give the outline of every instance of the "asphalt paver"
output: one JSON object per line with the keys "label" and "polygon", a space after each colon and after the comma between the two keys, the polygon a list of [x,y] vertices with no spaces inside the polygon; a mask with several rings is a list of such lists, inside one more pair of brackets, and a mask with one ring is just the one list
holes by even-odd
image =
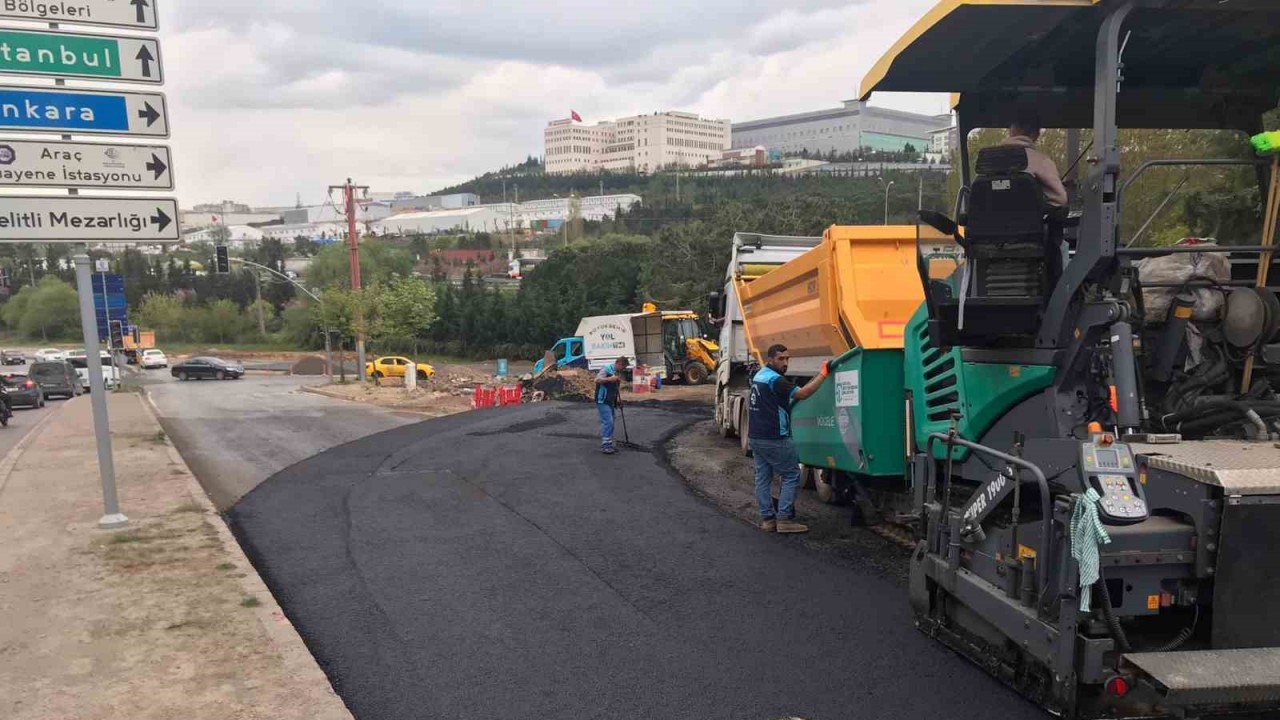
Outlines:
{"label": "asphalt paver", "polygon": [[703,417],[680,407],[628,407],[630,437],[642,449],[600,454],[593,405],[545,403],[448,417],[390,430],[328,451],[277,473],[242,499],[228,514],[235,533],[353,714],[361,720],[440,718],[653,718],[673,719],[866,718],[1045,718],[1046,714],[914,629],[903,589],[880,577],[809,551],[793,538],[771,535],[728,517],[688,489],[661,460],[662,441]]}

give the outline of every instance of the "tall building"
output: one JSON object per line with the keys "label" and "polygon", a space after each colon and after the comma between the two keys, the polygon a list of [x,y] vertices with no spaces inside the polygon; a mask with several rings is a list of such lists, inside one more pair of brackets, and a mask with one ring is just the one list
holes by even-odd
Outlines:
{"label": "tall building", "polygon": [[544,131],[544,151],[547,174],[560,174],[609,170],[649,172],[672,166],[697,167],[719,158],[730,145],[731,124],[728,120],[703,118],[695,114],[682,112],[665,112],[623,118],[589,125],[570,119],[552,121]]}
{"label": "tall building", "polygon": [[848,100],[839,108],[762,119],[734,124],[732,130],[732,147],[736,149],[760,146],[790,154],[807,151],[811,154],[847,153],[867,149],[885,151],[902,151],[909,145],[921,153],[930,150],[935,130],[950,125],[950,117],[946,115],[925,115],[870,106],[858,100]]}

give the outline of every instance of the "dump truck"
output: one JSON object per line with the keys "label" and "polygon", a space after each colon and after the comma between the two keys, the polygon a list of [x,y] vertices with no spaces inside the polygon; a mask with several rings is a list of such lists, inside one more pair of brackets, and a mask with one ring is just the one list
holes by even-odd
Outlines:
{"label": "dump truck", "polygon": [[[824,501],[859,500],[853,481],[871,477],[889,478],[891,489],[899,489],[906,454],[900,437],[906,407],[900,402],[879,402],[881,383],[900,386],[907,324],[925,298],[917,268],[917,243],[938,257],[958,255],[954,241],[931,229],[914,226],[836,226],[827,230],[817,246],[778,268],[749,281],[741,277],[734,282],[751,354],[757,355],[755,366],[763,365],[766,349],[776,344],[786,345],[791,353],[790,374],[800,384],[817,375],[823,363],[858,350],[857,359],[843,364],[841,370],[819,392],[824,397],[839,393],[843,403],[859,397],[864,375],[869,375],[866,386],[873,389],[867,403],[868,417],[852,419],[839,442],[833,443],[831,436],[800,433],[798,429],[812,423],[837,421],[833,417],[804,416],[804,410],[821,405],[812,402],[798,409],[793,418],[798,451],[804,464],[805,484],[816,488]],[[749,415],[744,390],[735,390],[736,431],[744,451],[749,451]],[[833,472],[837,467],[861,467],[867,472],[855,475]],[[856,440],[858,429],[866,427],[872,436]]]}
{"label": "dump truck", "polygon": [[[807,362],[829,360],[832,373],[820,392],[794,405],[792,425],[801,462],[829,474],[831,481],[913,537],[907,597],[919,627],[1057,715],[1068,717],[1280,717],[1280,394],[1280,296],[1268,282],[1280,213],[1280,156],[1253,158],[1247,141],[1280,99],[1280,3],[1246,0],[1084,0],[1077,2],[944,0],[911,29],[863,79],[864,101],[881,92],[954,92],[962,187],[953,216],[922,210],[919,241],[865,248],[833,228],[821,247],[741,287],[747,333],[756,349],[778,340]],[[1127,189],[1154,167],[1180,167],[1213,183],[1233,164],[1260,181],[1262,239],[1145,247],[1121,223]],[[1066,131],[1061,167],[1087,168],[1068,209],[1050,206],[1022,148],[1002,145],[969,152],[971,130],[1006,127],[1029,106],[1038,109],[1044,125]],[[1131,165],[1123,154],[1119,128],[1205,129],[1237,132],[1239,151],[1222,158],[1168,158]],[[1232,259],[1261,256],[1254,278],[1231,279]],[[1080,148],[1083,129],[1093,129],[1092,147]],[[930,235],[951,237],[953,247],[936,245]]]}
{"label": "dump truck", "polygon": [[[739,436],[749,391],[750,375],[759,363],[748,339],[740,302],[739,285],[745,285],[800,256],[822,242],[823,237],[780,236],[741,232],[733,236],[730,261],[727,267],[723,290],[711,294],[709,298],[710,313],[714,322],[720,325],[719,341],[720,357],[715,369],[716,389],[715,422],[720,434],[726,438]],[[743,449],[748,450],[744,439]]]}

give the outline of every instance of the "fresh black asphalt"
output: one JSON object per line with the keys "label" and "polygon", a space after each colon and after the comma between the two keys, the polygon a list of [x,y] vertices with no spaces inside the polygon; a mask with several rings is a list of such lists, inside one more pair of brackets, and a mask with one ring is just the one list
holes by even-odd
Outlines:
{"label": "fresh black asphalt", "polygon": [[644,448],[609,457],[599,454],[594,406],[547,403],[519,408],[470,413],[398,428],[325,452],[274,475],[228,513],[237,535],[357,720],[592,718],[764,720],[792,716],[815,720],[850,718],[1045,718],[1043,713],[914,629],[903,589],[879,576],[809,551],[792,538],[766,534],[724,515],[687,489],[650,449],[700,416],[669,409],[630,407],[627,412],[631,438]]}

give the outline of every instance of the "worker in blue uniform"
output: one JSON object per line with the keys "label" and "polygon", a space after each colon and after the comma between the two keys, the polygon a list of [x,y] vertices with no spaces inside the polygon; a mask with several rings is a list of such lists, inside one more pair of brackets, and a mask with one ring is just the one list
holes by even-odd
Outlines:
{"label": "worker in blue uniform", "polygon": [[[765,531],[791,534],[808,532],[809,527],[795,520],[795,500],[799,489],[800,465],[791,434],[790,416],[793,404],[814,394],[829,376],[829,364],[824,362],[819,375],[803,387],[798,387],[786,378],[791,354],[784,345],[774,345],[768,349],[766,365],[752,377],[749,405],[749,442],[755,461],[755,491],[761,517],[760,528]],[[782,482],[776,508],[772,494],[773,477],[780,475]]]}
{"label": "worker in blue uniform", "polygon": [[629,359],[624,356],[601,369],[596,378],[596,391],[595,398],[602,429],[602,453],[609,455],[616,454],[613,437],[615,408],[621,403],[620,392],[622,376],[629,366]]}

